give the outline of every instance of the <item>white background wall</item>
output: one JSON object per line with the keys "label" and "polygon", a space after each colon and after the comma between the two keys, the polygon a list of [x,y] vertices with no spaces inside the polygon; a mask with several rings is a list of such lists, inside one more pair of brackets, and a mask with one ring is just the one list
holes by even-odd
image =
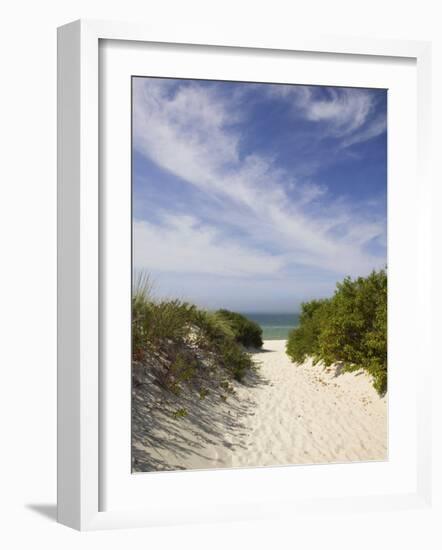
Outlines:
{"label": "white background wall", "polygon": [[[230,0],[163,0],[156,2],[140,0],[17,1],[2,5],[1,44],[0,127],[1,131],[0,190],[1,283],[0,288],[0,402],[1,412],[0,493],[1,519],[0,542],[4,548],[34,547],[61,548],[131,547],[136,544],[151,549],[286,548],[375,548],[441,548],[442,536],[436,522],[442,515],[439,501],[434,511],[402,512],[366,517],[362,515],[294,518],[291,524],[278,522],[244,523],[80,534],[58,525],[47,516],[55,516],[56,468],[56,154],[56,27],[79,17],[143,21],[169,21],[174,25],[250,28],[269,36],[297,31],[319,33],[434,40],[434,68],[433,87],[435,160],[439,158],[442,90],[442,17],[437,11],[438,1],[334,0],[286,1]],[[439,389],[435,387],[435,410],[436,457],[441,464],[440,427],[441,411]],[[434,269],[435,281],[442,281],[439,243],[438,262]],[[441,311],[441,292],[435,288],[435,311]],[[435,317],[434,332],[436,343],[440,338],[440,321]],[[437,188],[434,201],[442,206],[442,192]],[[440,167],[435,163],[436,181],[442,182]],[[435,480],[440,491],[440,475],[436,471]]]}

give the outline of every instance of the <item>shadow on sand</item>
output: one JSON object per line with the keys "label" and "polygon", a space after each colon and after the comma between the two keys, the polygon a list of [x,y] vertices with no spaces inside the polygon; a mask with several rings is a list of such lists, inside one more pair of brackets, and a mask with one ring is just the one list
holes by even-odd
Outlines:
{"label": "shadow on sand", "polygon": [[[244,419],[253,413],[255,403],[248,398],[239,399],[236,393],[226,397],[223,389],[214,381],[209,387],[209,394],[202,400],[195,388],[187,388],[180,396],[176,396],[158,386],[152,373],[146,373],[144,383],[133,389],[132,398],[132,462],[133,472],[145,472],[187,469],[183,465],[190,457],[199,463],[206,462],[216,469],[217,463],[210,454],[210,448],[222,446],[232,451],[246,448],[240,443],[232,443],[229,436],[233,433],[246,437]],[[241,385],[251,388],[263,386],[269,383],[257,370],[247,374]],[[176,418],[173,412],[184,408],[188,414],[182,418]]]}

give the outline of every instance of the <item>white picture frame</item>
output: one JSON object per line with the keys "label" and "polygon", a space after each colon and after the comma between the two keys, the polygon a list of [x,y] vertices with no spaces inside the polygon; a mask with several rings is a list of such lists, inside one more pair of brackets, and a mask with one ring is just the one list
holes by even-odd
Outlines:
{"label": "white picture frame", "polygon": [[[431,110],[429,92],[430,68],[430,43],[340,37],[314,38],[296,36],[267,43],[266,39],[235,36],[226,31],[219,37],[206,37],[203,31],[188,37],[185,29],[165,34],[152,28],[124,23],[92,21],[77,21],[59,28],[58,35],[58,297],[58,522],[82,530],[238,519],[312,513],[332,507],[335,513],[358,509],[364,511],[428,506],[431,499],[430,369],[431,359],[422,345],[422,354],[427,353],[420,366],[421,372],[416,382],[417,470],[415,490],[353,496],[317,496],[298,500],[267,498],[251,499],[245,509],[226,502],[193,502],[190,507],[180,503],[174,510],[153,506],[139,507],[115,506],[110,510],[103,510],[100,487],[103,481],[101,420],[103,391],[100,385],[101,361],[100,353],[102,278],[100,219],[101,202],[99,165],[100,141],[99,49],[101,40],[153,43],[215,47],[244,52],[249,48],[258,53],[269,50],[278,55],[288,52],[305,52],[343,56],[374,56],[382,58],[409,58],[417,64],[417,152],[419,194],[418,227],[419,281],[420,295],[416,297],[420,313],[429,311],[431,300],[431,250],[428,246],[431,208],[431,182],[429,176],[430,122]],[[429,315],[422,315],[420,327],[421,342],[430,334]],[[205,481],[214,476],[213,472],[195,472]],[[282,484],[288,469],[275,468]],[[248,477],[246,471],[236,470],[236,479]]]}

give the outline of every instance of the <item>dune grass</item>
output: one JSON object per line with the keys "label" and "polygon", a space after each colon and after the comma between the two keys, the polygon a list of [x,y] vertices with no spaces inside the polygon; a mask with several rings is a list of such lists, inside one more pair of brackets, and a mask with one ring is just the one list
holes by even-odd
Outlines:
{"label": "dune grass", "polygon": [[208,390],[202,385],[209,369],[217,369],[222,372],[221,382],[228,390],[230,378],[241,382],[248,371],[254,369],[254,364],[250,356],[242,346],[238,337],[237,325],[224,314],[202,310],[191,304],[176,299],[158,300],[153,297],[152,286],[148,276],[141,276],[135,281],[132,302],[132,357],[135,369],[141,366],[155,369],[157,383],[178,396],[185,385],[194,387],[200,398],[204,398]]}

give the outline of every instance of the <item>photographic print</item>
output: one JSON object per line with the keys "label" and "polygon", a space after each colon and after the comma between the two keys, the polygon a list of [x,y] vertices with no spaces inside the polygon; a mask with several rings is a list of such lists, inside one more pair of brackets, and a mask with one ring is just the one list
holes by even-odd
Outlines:
{"label": "photographic print", "polygon": [[343,87],[182,79],[136,76],[132,78],[132,472],[142,472],[377,461],[388,459],[387,388],[387,90]]}

